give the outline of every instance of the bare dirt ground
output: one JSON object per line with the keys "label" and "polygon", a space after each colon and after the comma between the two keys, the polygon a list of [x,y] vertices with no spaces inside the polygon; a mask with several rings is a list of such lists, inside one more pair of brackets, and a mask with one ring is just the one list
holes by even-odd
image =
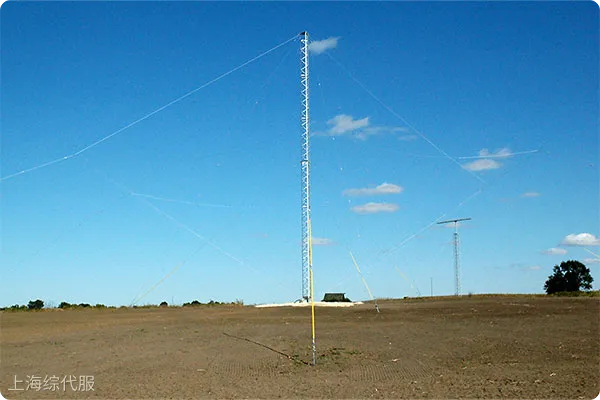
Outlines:
{"label": "bare dirt ground", "polygon": [[[263,308],[226,306],[182,308],[79,310],[1,313],[0,391],[7,399],[32,398],[444,398],[552,398],[593,399],[600,392],[600,298],[554,298],[527,296],[474,297],[380,301],[381,314],[376,314],[372,303],[346,308],[320,308],[316,309],[318,361],[316,368],[302,362],[311,362],[310,308]],[[29,376],[63,376],[94,376],[93,391],[76,391],[60,386],[54,390],[7,390],[24,386]]]}

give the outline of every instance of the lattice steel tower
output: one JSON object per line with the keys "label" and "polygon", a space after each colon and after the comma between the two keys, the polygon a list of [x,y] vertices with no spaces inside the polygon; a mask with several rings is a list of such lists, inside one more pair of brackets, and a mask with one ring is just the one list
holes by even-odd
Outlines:
{"label": "lattice steel tower", "polygon": [[302,111],[301,116],[302,138],[301,178],[302,198],[302,220],[301,218],[302,229],[302,300],[307,302],[310,298],[310,269],[312,268],[311,261],[311,244],[310,242],[311,230],[310,186],[309,136],[309,64],[308,43],[309,39],[307,31],[300,33],[301,41],[301,55],[302,57],[301,76]]}
{"label": "lattice steel tower", "polygon": [[437,223],[440,224],[454,223],[455,232],[454,233],[454,264],[455,294],[456,296],[460,295],[461,290],[460,281],[460,270],[459,247],[459,240],[458,227],[457,223],[460,221],[464,221],[471,220],[471,218],[463,218],[459,219],[448,220],[439,222]]}

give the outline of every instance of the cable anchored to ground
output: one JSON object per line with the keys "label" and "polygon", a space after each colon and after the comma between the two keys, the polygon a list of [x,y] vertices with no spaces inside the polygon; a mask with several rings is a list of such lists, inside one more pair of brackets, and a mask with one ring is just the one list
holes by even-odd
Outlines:
{"label": "cable anchored to ground", "polygon": [[293,357],[283,352],[263,344],[243,337],[240,337],[226,333],[227,332],[222,332],[225,336],[233,338],[240,340],[246,341],[253,344],[260,346],[285,357],[295,362],[300,363],[307,365],[312,365],[312,364],[298,358]]}

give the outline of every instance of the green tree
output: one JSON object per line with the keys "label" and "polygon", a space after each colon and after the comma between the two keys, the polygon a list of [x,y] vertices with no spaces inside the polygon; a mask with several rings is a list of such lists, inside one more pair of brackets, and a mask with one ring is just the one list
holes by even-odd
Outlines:
{"label": "green tree", "polygon": [[59,304],[58,308],[63,309],[69,308],[73,306],[70,303],[63,301]]}
{"label": "green tree", "polygon": [[28,309],[31,310],[38,310],[43,308],[44,307],[44,303],[42,300],[38,299],[34,301],[29,301],[28,305]]}
{"label": "green tree", "polygon": [[559,292],[574,292],[582,290],[591,290],[593,279],[588,268],[579,261],[570,260],[562,263],[559,265],[555,265],[553,269],[553,274],[549,276],[544,285],[544,289],[548,295]]}

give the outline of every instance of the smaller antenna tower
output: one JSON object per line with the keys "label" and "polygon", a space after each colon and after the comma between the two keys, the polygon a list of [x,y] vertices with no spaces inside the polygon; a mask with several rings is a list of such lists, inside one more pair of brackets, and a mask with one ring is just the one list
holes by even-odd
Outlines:
{"label": "smaller antenna tower", "polygon": [[455,295],[459,297],[461,289],[460,284],[460,269],[459,246],[458,222],[463,221],[471,220],[471,218],[458,218],[460,219],[455,219],[438,222],[438,224],[443,224],[454,223],[455,232],[454,233],[454,261],[455,283]]}

